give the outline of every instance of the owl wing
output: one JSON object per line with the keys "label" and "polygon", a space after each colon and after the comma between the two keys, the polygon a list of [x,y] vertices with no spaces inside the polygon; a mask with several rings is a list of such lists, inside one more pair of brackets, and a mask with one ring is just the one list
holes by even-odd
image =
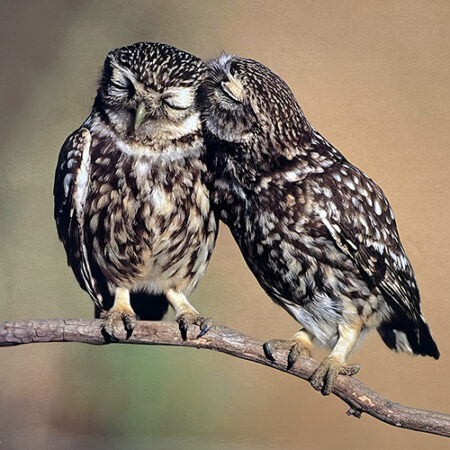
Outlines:
{"label": "owl wing", "polygon": [[[378,287],[384,295],[388,303],[396,309],[400,308],[409,318],[416,322],[420,316],[420,297],[413,270],[400,241],[394,217],[387,200],[382,191],[375,183],[356,168],[348,164],[345,169],[346,176],[340,172],[338,176],[333,177],[333,172],[328,177],[337,183],[333,192],[333,196],[325,201],[325,207],[320,210],[319,215],[334,241],[335,245],[347,255],[354,263],[368,283],[371,288]],[[331,181],[327,180],[327,188]],[[321,200],[328,197],[323,195]]]}
{"label": "owl wing", "polygon": [[97,306],[102,307],[102,297],[92,273],[86,243],[84,228],[84,222],[85,216],[84,209],[89,188],[90,170],[90,158],[91,136],[90,131],[86,128],[80,128],[67,138],[60,151],[55,177],[54,188],[54,216],[56,221],[59,239],[63,242],[67,255],[68,263],[71,267],[81,287],[87,291]]}

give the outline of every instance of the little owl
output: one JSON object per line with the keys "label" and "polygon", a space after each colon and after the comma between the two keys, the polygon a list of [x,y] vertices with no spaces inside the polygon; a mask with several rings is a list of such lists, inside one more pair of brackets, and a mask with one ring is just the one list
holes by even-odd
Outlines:
{"label": "little owl", "polygon": [[[104,320],[103,331],[113,340],[122,322],[129,338],[136,324],[134,305],[144,304],[141,319],[148,311],[151,317],[162,317],[169,303],[174,307],[184,339],[189,324],[199,324],[202,334],[208,330],[208,323],[186,299],[195,287],[206,268],[214,246],[217,231],[215,218],[210,207],[209,193],[205,185],[204,145],[199,114],[195,104],[196,92],[207,71],[204,63],[192,55],[165,44],[143,42],[111,51],[105,61],[92,111],[81,127],[68,137],[61,149],[54,183],[55,217],[59,236],[66,250],[68,261],[81,287],[88,292]],[[158,296],[167,299],[161,307]],[[158,311],[151,316],[152,306]]]}
{"label": "little owl", "polygon": [[439,358],[439,352],[420,309],[420,298],[413,270],[400,241],[393,212],[384,194],[374,181],[353,165],[309,124],[288,86],[266,67],[256,61],[233,56],[223,55],[209,63],[209,74],[200,91],[202,118],[208,150],[208,164],[212,174],[211,197],[219,216],[230,228],[251,270],[269,296],[295,318],[303,327],[289,340],[271,340],[264,347],[267,358],[273,359],[272,351],[277,348],[289,349],[288,368],[292,366],[299,355],[309,355],[313,341],[332,349],[328,357],[324,359],[311,379],[312,386],[326,394],[331,393],[336,374],[354,375],[360,366],[347,364],[347,357],[360,337],[372,328],[376,328],[386,345],[394,350]]}

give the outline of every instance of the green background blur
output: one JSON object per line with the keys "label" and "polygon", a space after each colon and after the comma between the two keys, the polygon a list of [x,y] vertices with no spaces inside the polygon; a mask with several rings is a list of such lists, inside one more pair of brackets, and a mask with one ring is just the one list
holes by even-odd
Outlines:
{"label": "green background blur", "polygon": [[[394,354],[373,333],[352,358],[361,365],[360,379],[391,400],[418,407],[450,412],[449,378],[450,358],[449,300],[450,290],[450,201],[450,3],[446,1],[84,1],[1,0],[0,5],[0,109],[1,113],[0,184],[0,320],[61,317],[92,317],[93,303],[76,283],[57,237],[52,215],[52,182],[58,151],[66,136],[79,126],[90,111],[100,67],[108,50],[142,40],[166,42],[208,59],[224,50],[261,61],[287,80],[311,122],[351,160],[382,185],[395,210],[403,242],[415,268],[423,299],[423,309],[442,353],[440,360]],[[390,427],[365,415],[360,421],[346,416],[346,405],[334,397],[324,399],[306,383],[276,371],[217,353],[183,348],[124,346],[91,347],[78,344],[42,344],[0,349],[0,449],[125,449],[331,449],[443,449],[449,443],[445,439]],[[227,230],[222,227],[214,256],[204,279],[190,300],[205,316],[259,338],[288,337],[298,328],[296,322],[269,300],[250,274]]]}

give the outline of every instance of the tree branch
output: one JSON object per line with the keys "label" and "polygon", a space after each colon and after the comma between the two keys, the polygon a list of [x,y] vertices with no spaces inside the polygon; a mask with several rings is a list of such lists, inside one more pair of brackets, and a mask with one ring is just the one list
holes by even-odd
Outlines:
{"label": "tree branch", "polygon": [[[176,322],[147,322],[139,321],[130,339],[119,339],[119,343],[138,344],[183,346],[215,350],[271,367],[286,372],[287,354],[283,351],[274,351],[276,362],[270,362],[265,356],[262,348],[263,342],[226,327],[216,324],[200,339],[195,339],[198,329],[192,326],[188,334],[188,340],[183,341]],[[344,376],[338,376],[332,392],[350,406],[347,414],[360,417],[363,412],[391,425],[403,428],[450,437],[450,416],[442,413],[408,407],[387,400],[355,378]],[[50,319],[48,320],[30,320],[0,323],[0,346],[6,346],[44,342],[77,342],[98,345],[106,343],[100,330],[101,320],[71,319]],[[319,365],[317,361],[300,357],[294,367],[286,373],[308,380]]]}

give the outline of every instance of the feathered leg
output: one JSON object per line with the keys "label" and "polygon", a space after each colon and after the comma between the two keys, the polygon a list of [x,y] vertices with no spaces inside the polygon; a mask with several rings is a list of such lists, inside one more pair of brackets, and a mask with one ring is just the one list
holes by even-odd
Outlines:
{"label": "feathered leg", "polygon": [[338,326],[339,333],[339,337],[337,342],[329,356],[323,360],[316,371],[313,375],[310,381],[315,390],[321,390],[323,395],[329,395],[332,391],[335,380],[337,374],[352,376],[359,372],[360,366],[355,364],[347,365],[346,360],[348,356],[355,344],[362,330],[362,324],[359,323],[350,325],[346,324],[342,324]]}
{"label": "feathered leg", "polygon": [[189,325],[194,324],[200,326],[200,332],[197,337],[198,338],[204,335],[210,328],[211,324],[211,320],[200,315],[196,309],[189,302],[184,294],[173,289],[169,289],[166,293],[167,300],[171,305],[174,308],[182,337],[185,341],[187,338],[187,332]]}
{"label": "feathered leg", "polygon": [[114,303],[110,310],[101,314],[104,321],[102,327],[103,332],[113,340],[117,340],[115,332],[118,325],[123,323],[126,333],[127,340],[131,335],[136,325],[136,315],[133,310],[130,303],[130,293],[128,289],[122,288],[117,288],[115,292],[115,298]]}

